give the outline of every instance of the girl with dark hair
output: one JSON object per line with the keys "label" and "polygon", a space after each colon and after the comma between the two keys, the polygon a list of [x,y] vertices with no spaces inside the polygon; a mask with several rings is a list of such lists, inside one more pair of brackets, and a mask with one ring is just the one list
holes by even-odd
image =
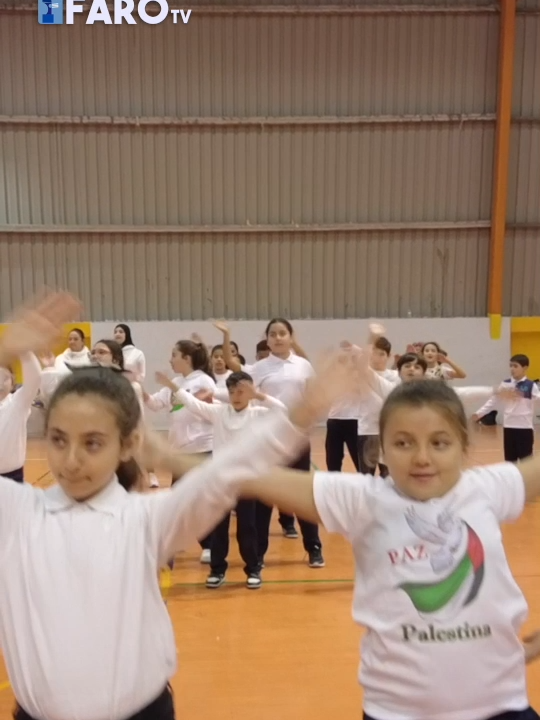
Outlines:
{"label": "girl with dark hair", "polygon": [[68,348],[58,356],[56,358],[54,365],[56,371],[67,373],[69,370],[67,366],[76,367],[89,365],[91,360],[89,350],[85,344],[85,333],[79,328],[73,328],[68,335]]}
{"label": "girl with dark hair", "polygon": [[431,341],[426,343],[422,346],[421,353],[427,364],[426,378],[444,380],[465,379],[466,375],[465,371],[450,359],[442,350],[437,342]]}
{"label": "girl with dark hair", "polygon": [[[169,388],[163,387],[153,395],[143,394],[146,407],[155,412],[167,409],[170,414],[169,441],[173,447],[185,453],[202,456],[210,456],[213,449],[213,428],[212,424],[196,415],[182,404],[175,401],[174,395]],[[174,373],[173,381],[176,386],[191,393],[196,397],[204,397],[209,393],[213,394],[217,389],[206,346],[191,340],[181,340],[173,347],[170,364]],[[211,557],[211,538],[209,536],[199,540],[202,549],[201,562],[209,565]],[[172,569],[173,565],[172,560],[168,565]],[[173,477],[172,484],[178,479]]]}
{"label": "girl with dark hair", "polygon": [[[120,371],[98,366],[76,369],[64,379],[51,398],[46,417],[46,448],[49,467],[57,483],[46,490],[0,478],[0,561],[3,567],[0,600],[0,644],[16,701],[15,720],[52,720],[60,717],[81,720],[175,720],[174,704],[169,682],[177,668],[177,651],[173,628],[159,589],[157,570],[165,559],[184,549],[215,526],[237,502],[244,479],[262,477],[297,454],[311,426],[325,410],[334,392],[348,392],[350,379],[339,363],[319,379],[289,416],[278,412],[252,424],[214,459],[201,464],[174,451],[151,435],[146,438],[145,453],[141,456],[140,408],[130,383]],[[75,299],[60,293],[18,316],[0,340],[0,366],[28,353],[43,351],[54,343],[62,325],[80,309]],[[126,492],[135,480],[133,463],[143,459],[184,478],[173,489],[155,494]]]}
{"label": "girl with dark hair", "polygon": [[[251,368],[251,374],[255,387],[265,394],[276,398],[289,407],[298,401],[305,389],[307,382],[314,376],[314,370],[308,360],[295,354],[292,350],[293,336],[293,328],[289,321],[283,318],[274,318],[268,323],[265,333],[270,353],[268,357],[257,362]],[[317,526],[299,516],[298,520],[302,534],[304,547],[308,555],[308,563],[310,568],[322,568],[325,564],[322,552],[322,546]],[[257,527],[260,562],[264,567],[264,557],[268,549],[269,531],[272,511],[272,507],[258,502],[257,507]],[[290,538],[298,537],[294,524],[294,516],[280,511],[279,521],[285,537]],[[311,449],[309,441],[301,454],[297,457],[290,467],[303,470],[309,470],[311,466]]]}
{"label": "girl with dark hair", "polygon": [[146,361],[144,353],[134,345],[130,328],[127,324],[121,323],[114,328],[114,339],[121,347],[123,352],[125,369],[133,374],[135,381],[143,383],[146,375]]}

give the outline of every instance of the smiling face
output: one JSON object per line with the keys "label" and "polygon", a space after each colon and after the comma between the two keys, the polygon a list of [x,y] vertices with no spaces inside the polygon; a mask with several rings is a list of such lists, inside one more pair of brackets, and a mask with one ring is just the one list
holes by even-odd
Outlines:
{"label": "smiling face", "polygon": [[433,343],[427,343],[423,349],[423,355],[429,367],[433,367],[437,364],[439,351],[438,347]]}
{"label": "smiling face", "polygon": [[78,501],[86,500],[97,494],[111,481],[120,463],[129,460],[138,441],[136,433],[126,439],[122,440],[114,405],[107,400],[92,394],[81,395],[69,394],[59,400],[50,411],[46,434],[47,458],[51,472],[66,494]]}
{"label": "smiling face", "polygon": [[401,383],[388,396],[381,410],[379,420],[381,444],[385,462],[397,489],[409,497],[422,502],[443,496],[449,492],[459,480],[464,467],[469,443],[467,419],[463,405],[455,391],[444,383],[436,383],[425,378]]}

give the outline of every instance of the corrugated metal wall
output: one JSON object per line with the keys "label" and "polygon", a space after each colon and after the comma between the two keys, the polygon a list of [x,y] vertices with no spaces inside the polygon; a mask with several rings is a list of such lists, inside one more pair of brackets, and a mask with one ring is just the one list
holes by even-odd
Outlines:
{"label": "corrugated metal wall", "polygon": [[[0,314],[43,282],[66,284],[81,295],[92,319],[264,318],[277,313],[292,317],[433,316],[485,315],[486,305],[499,17],[494,3],[416,2],[414,14],[403,12],[410,3],[380,2],[367,13],[338,2],[311,2],[299,13],[264,12],[258,3],[236,15],[226,0],[220,9],[195,8],[188,25],[41,27],[34,10],[3,13],[0,28]],[[540,18],[530,0],[523,0],[518,29],[510,217],[512,223],[506,289],[506,309],[521,315],[540,305],[540,292],[523,270],[532,266],[540,218]]]}

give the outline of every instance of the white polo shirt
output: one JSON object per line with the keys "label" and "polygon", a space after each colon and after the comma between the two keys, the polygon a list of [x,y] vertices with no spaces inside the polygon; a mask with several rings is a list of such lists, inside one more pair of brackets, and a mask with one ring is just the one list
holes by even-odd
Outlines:
{"label": "white polo shirt", "polygon": [[189,393],[180,389],[174,396],[174,400],[184,405],[191,413],[212,424],[214,433],[214,451],[230,443],[237,434],[244,433],[248,425],[258,417],[267,413],[271,410],[287,411],[285,405],[280,401],[270,396],[266,396],[266,401],[259,403],[251,403],[242,411],[235,410],[230,404],[210,403],[199,400]]}
{"label": "white polo shirt", "polygon": [[171,488],[156,494],[127,493],[115,479],[97,496],[85,502],[74,502],[57,485],[45,491],[0,478],[0,642],[14,694],[23,708],[33,717],[49,720],[114,720],[135,714],[157,698],[177,669],[177,654],[172,623],[159,591],[158,570],[170,557],[204,537],[236,503],[240,481],[266,475],[271,467],[294,459],[305,443],[305,435],[292,426],[285,413],[277,412],[250,424],[239,439],[229,444]]}
{"label": "white polo shirt", "polygon": [[314,369],[309,361],[291,352],[286,359],[282,359],[272,354],[254,364],[251,368],[250,374],[256,387],[263,393],[281,400],[289,409],[299,402],[304,391],[306,382],[315,375]]}
{"label": "white polo shirt", "polygon": [[528,707],[524,651],[518,635],[527,615],[527,604],[510,571],[503,546],[500,523],[518,518],[524,509],[525,493],[523,478],[514,464],[504,463],[465,471],[456,485],[445,497],[422,503],[399,494],[391,480],[367,475],[316,472],[313,498],[326,531],[343,534],[353,547],[356,568],[352,618],[368,630],[363,638],[359,679],[364,689],[364,712],[378,720],[470,720]]}

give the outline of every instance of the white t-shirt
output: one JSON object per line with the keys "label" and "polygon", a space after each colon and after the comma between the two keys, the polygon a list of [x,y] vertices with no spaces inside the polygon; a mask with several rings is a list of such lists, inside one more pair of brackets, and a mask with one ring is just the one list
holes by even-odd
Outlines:
{"label": "white t-shirt", "polygon": [[359,679],[364,689],[364,711],[378,720],[466,720],[493,716],[508,710],[521,710],[528,707],[524,651],[518,635],[528,612],[527,604],[507,565],[499,523],[516,519],[524,509],[525,491],[522,476],[514,464],[504,463],[465,471],[454,488],[445,497],[421,503],[399,494],[391,480],[367,475],[317,472],[313,483],[316,508],[327,531],[342,534],[353,544],[356,571],[352,618],[368,630],[363,638]]}
{"label": "white t-shirt", "polygon": [[[174,400],[173,394],[168,387],[164,387],[148,399],[146,404],[149,409],[156,411],[168,409],[170,414],[169,443],[186,453],[196,453],[211,452],[213,448],[213,428],[211,423],[202,419]],[[209,390],[215,393],[216,385],[210,376],[200,370],[196,370],[185,377],[180,375],[172,379],[177,387],[185,390],[195,395],[202,390]]]}
{"label": "white t-shirt", "polygon": [[124,360],[124,365],[125,369],[133,374],[134,380],[142,383],[144,381],[146,374],[146,362],[144,353],[139,349],[132,345],[127,345],[122,348]]}
{"label": "white t-shirt", "polygon": [[[358,436],[378,436],[379,432],[379,417],[383,405],[383,401],[379,395],[371,390],[367,390],[361,398],[358,408]],[[382,371],[373,371],[376,375],[394,386],[400,382],[399,374],[394,370],[390,369],[386,369]]]}

